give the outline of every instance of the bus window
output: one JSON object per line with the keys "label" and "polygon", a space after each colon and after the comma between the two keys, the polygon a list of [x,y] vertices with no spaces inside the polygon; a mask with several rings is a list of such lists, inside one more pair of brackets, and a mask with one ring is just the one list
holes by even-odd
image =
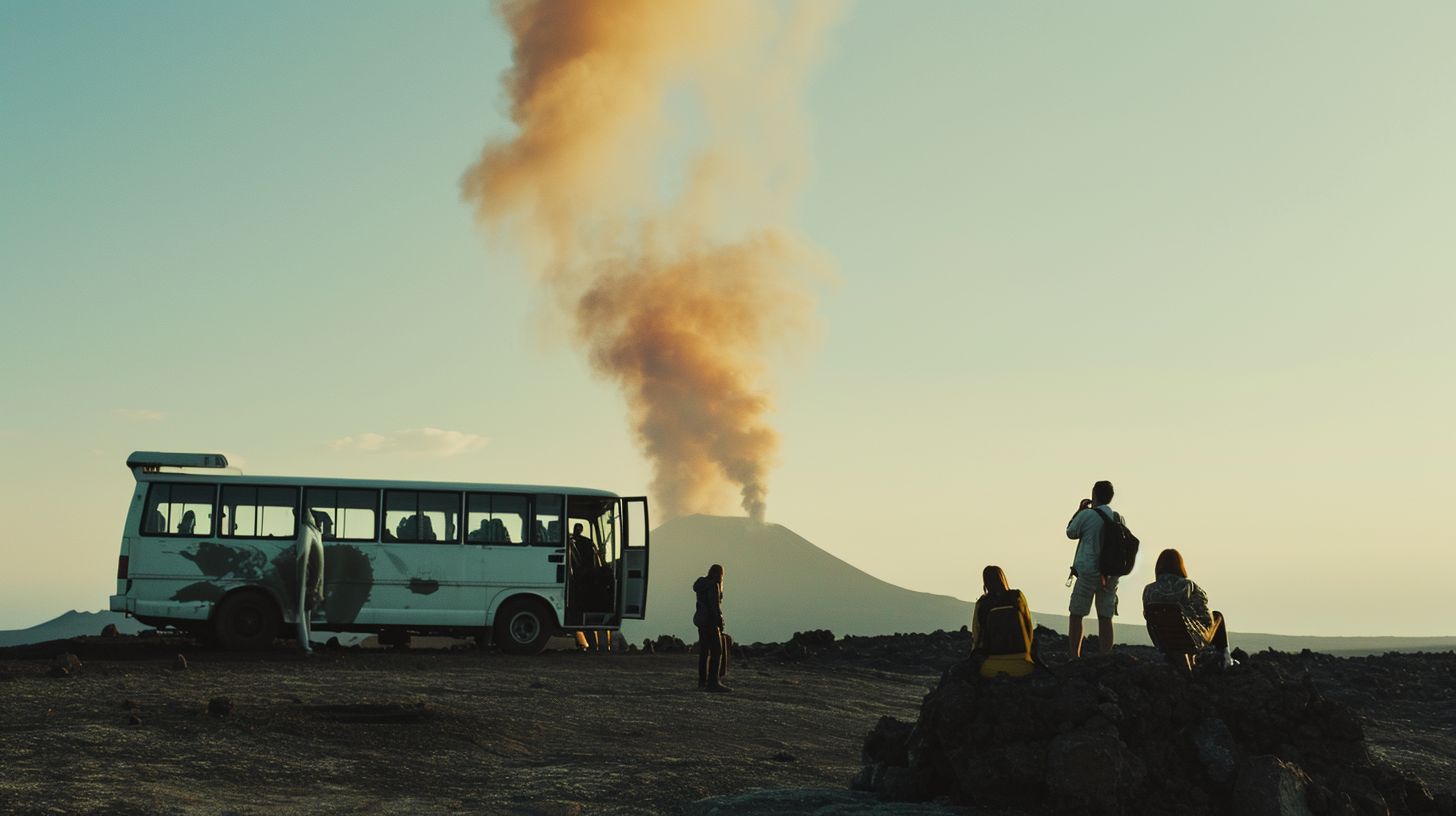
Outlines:
{"label": "bus window", "polygon": [[153,483],[148,491],[147,511],[142,521],[142,534],[152,536],[188,536],[199,537],[212,535],[213,504],[216,494],[216,485]]}
{"label": "bus window", "polygon": [[529,501],[525,496],[471,493],[467,497],[467,541],[474,543],[503,544],[525,544],[524,532]]}
{"label": "bus window", "polygon": [[386,490],[385,495],[385,534],[382,540],[415,543],[459,543],[460,493]]}
{"label": "bus window", "polygon": [[570,497],[568,504],[568,515],[574,543],[577,526],[581,526],[581,535],[589,542],[603,563],[610,564],[616,559],[616,540],[615,533],[617,500],[607,500],[592,498]]}
{"label": "bus window", "polygon": [[293,487],[243,486],[225,485],[222,490],[222,496],[223,536],[259,538],[294,538],[297,534],[297,519],[298,489]]}
{"label": "bus window", "polygon": [[320,523],[321,538],[326,541],[373,541],[376,535],[376,518],[379,498],[377,490],[357,489],[309,488],[305,490],[305,505]]}
{"label": "bus window", "polygon": [[563,546],[562,516],[563,506],[563,497],[559,495],[549,495],[543,494],[535,496],[535,509],[532,538],[532,545],[559,547]]}

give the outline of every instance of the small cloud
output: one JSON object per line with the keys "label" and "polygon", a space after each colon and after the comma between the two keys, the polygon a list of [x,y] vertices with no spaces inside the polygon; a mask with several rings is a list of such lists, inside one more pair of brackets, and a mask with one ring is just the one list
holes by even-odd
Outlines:
{"label": "small cloud", "polygon": [[153,422],[160,421],[166,418],[167,413],[164,411],[149,409],[113,409],[113,415],[132,421]]}
{"label": "small cloud", "polygon": [[435,428],[421,428],[405,430],[387,434],[367,432],[331,440],[328,445],[332,450],[339,451],[371,453],[398,453],[407,455],[440,458],[451,457],[480,449],[488,444],[488,438],[476,434]]}

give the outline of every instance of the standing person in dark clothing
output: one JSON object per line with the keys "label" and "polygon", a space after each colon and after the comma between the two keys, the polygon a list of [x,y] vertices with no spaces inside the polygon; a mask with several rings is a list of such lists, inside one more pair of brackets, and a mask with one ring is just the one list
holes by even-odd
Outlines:
{"label": "standing person in dark clothing", "polygon": [[696,580],[693,586],[696,597],[696,609],[693,622],[699,633],[699,687],[712,692],[727,692],[732,690],[720,683],[720,676],[723,663],[723,638],[724,620],[721,607],[724,570],[721,565],[713,564],[706,575]]}
{"label": "standing person in dark clothing", "polygon": [[1114,618],[1117,612],[1119,576],[1103,576],[1100,571],[1100,537],[1103,526],[1113,520],[1126,524],[1125,519],[1109,506],[1115,492],[1111,482],[1104,480],[1094,483],[1091,499],[1082,499],[1077,511],[1068,523],[1066,534],[1069,539],[1079,541],[1068,581],[1074,582],[1069,607],[1068,652],[1071,659],[1080,658],[1083,638],[1083,618],[1095,607],[1098,620],[1099,649],[1103,653],[1112,652],[1114,636]]}

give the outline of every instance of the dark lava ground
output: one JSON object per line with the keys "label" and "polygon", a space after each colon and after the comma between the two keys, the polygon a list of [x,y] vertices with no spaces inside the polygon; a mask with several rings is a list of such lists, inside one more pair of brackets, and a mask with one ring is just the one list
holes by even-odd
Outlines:
{"label": "dark lava ground", "polygon": [[[672,813],[696,799],[758,787],[844,789],[859,765],[863,732],[883,714],[913,718],[927,686],[927,677],[853,666],[750,660],[732,669],[733,695],[698,692],[694,655],[603,655],[560,652],[522,659],[482,651],[432,652],[342,651],[301,659],[283,648],[260,656],[241,656],[182,646],[189,668],[173,668],[179,644],[126,639],[126,643],[71,644],[84,665],[67,676],[51,676],[52,659],[26,656],[67,647],[0,651],[0,813],[440,813],[601,814]],[[223,696],[232,702],[228,714],[209,714],[209,702]]]}
{"label": "dark lava ground", "polygon": [[[324,651],[303,660],[283,646],[261,655],[233,655],[163,638],[90,639],[0,650],[0,813],[438,813],[600,814],[677,813],[696,800],[759,788],[844,788],[860,767],[864,736],[883,714],[914,722],[927,687],[969,647],[966,633],[951,633],[834,640],[812,633],[782,645],[750,647],[731,669],[732,695],[710,695],[696,690],[694,655],[678,653],[604,655],[551,652],[535,658],[514,658],[486,651]],[[1361,709],[1372,750],[1437,787],[1456,788],[1456,653],[1343,659],[1309,653],[1279,657],[1310,673],[1325,693]],[[69,649],[84,664],[64,676],[53,676],[53,656]],[[1051,645],[1048,662],[1060,661],[1060,644]],[[174,668],[179,651],[187,657],[187,669]]]}

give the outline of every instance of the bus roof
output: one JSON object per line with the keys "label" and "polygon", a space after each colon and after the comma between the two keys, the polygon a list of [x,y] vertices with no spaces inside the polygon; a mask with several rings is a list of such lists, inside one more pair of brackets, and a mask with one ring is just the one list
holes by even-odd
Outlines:
{"label": "bus roof", "polygon": [[[156,466],[177,467],[220,467],[215,464],[201,465],[192,463],[198,459],[215,456],[225,462],[219,454],[166,454],[137,452],[128,458],[128,465],[138,481],[165,481],[297,486],[310,487],[343,487],[377,489],[406,489],[530,494],[559,494],[584,497],[621,498],[614,492],[591,488],[545,485],[340,478],[275,476],[269,475],[243,475],[239,473],[202,473],[158,470]],[[172,461],[157,461],[166,458]]]}

